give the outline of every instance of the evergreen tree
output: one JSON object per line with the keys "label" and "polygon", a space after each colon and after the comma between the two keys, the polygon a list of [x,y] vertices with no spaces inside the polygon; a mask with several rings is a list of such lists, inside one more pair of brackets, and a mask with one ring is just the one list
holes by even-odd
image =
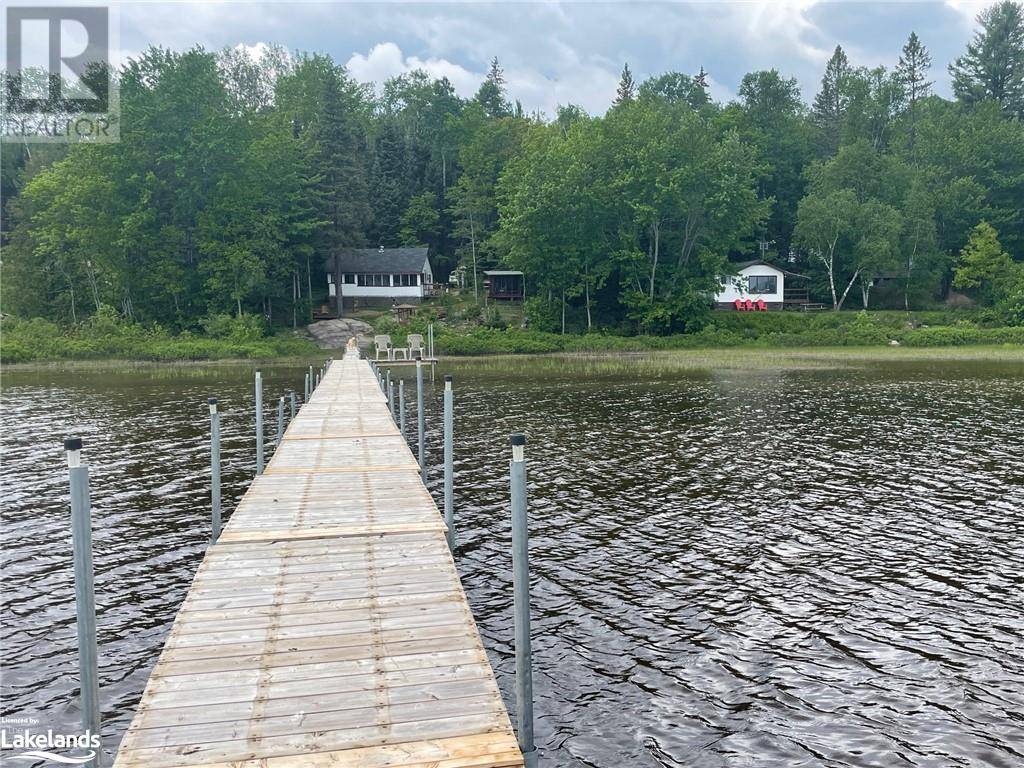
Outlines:
{"label": "evergreen tree", "polygon": [[512,110],[506,96],[505,77],[496,56],[492,61],[487,75],[474,99],[482,105],[487,116],[494,118],[511,116]]}
{"label": "evergreen tree", "polygon": [[976,19],[981,27],[967,47],[967,52],[950,65],[949,70],[953,80],[953,92],[960,101],[970,104],[986,99],[996,100],[1008,114],[1024,118],[1024,4],[1005,0],[982,11]]}
{"label": "evergreen tree", "polygon": [[852,71],[846,55],[841,46],[837,46],[827,65],[821,83],[821,88],[813,103],[813,114],[814,120],[821,133],[823,148],[827,155],[834,154],[839,146],[842,123],[849,103],[848,80]]}
{"label": "evergreen tree", "polygon": [[410,166],[407,148],[393,121],[388,120],[384,125],[374,147],[374,159],[370,177],[370,202],[373,213],[373,221],[368,234],[368,239],[371,245],[391,247],[398,245],[402,214],[408,202],[406,171]]}
{"label": "evergreen tree", "polygon": [[909,132],[910,147],[913,148],[916,137],[917,103],[930,95],[933,82],[927,79],[931,64],[931,56],[914,31],[912,32],[903,48],[896,70],[896,77],[904,92],[910,125]]}
{"label": "evergreen tree", "polygon": [[633,101],[636,93],[636,86],[631,72],[627,63],[625,62],[621,75],[616,97],[614,101],[614,106],[618,106]]}
{"label": "evergreen tree", "polygon": [[329,222],[320,251],[324,256],[338,249],[361,244],[371,212],[367,202],[367,188],[362,145],[349,94],[345,92],[346,76],[329,61],[322,84],[322,110],[315,123],[313,134],[317,147],[317,164],[321,173],[322,218]]}
{"label": "evergreen tree", "polygon": [[707,81],[708,74],[701,65],[700,71],[693,78],[695,86],[705,91],[709,90],[709,85]]}
{"label": "evergreen tree", "polygon": [[417,246],[426,245],[431,248],[432,255],[436,255],[437,239],[440,232],[440,215],[437,197],[433,192],[428,191],[412,198],[401,217],[401,229],[399,234],[400,244],[404,246]]}

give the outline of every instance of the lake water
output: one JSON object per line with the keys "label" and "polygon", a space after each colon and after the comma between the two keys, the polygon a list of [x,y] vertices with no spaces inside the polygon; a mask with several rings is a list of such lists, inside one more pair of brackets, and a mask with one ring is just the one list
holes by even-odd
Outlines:
{"label": "lake water", "polygon": [[[517,361],[509,372],[456,367],[458,566],[507,703],[514,701],[507,467],[509,432],[528,433],[537,733],[544,766],[1020,766],[1024,752],[1024,365],[932,362],[821,369],[705,370],[580,376],[571,370],[530,378]],[[105,744],[111,753],[128,723],[208,539],[207,395],[222,398],[225,508],[230,511],[252,473],[251,365],[69,372],[46,370],[6,372],[3,384],[3,608],[2,621],[3,713],[74,730],[77,724],[75,631],[66,472],[60,438],[71,431],[83,436],[92,473],[95,555]],[[267,397],[302,384],[300,369],[264,367]],[[432,430],[429,443],[434,497],[440,499],[440,435]],[[431,393],[428,423],[438,427],[439,392]]]}

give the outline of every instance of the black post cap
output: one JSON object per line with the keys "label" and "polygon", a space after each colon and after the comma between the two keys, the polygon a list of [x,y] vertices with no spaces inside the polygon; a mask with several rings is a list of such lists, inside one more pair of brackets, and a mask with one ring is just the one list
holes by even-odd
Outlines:
{"label": "black post cap", "polygon": [[445,375],[444,376],[444,381],[447,382],[452,382],[453,378],[451,374],[447,374]]}
{"label": "black post cap", "polygon": [[510,438],[510,442],[512,446],[524,446],[526,443],[526,436],[522,434],[513,434]]}
{"label": "black post cap", "polygon": [[219,400],[215,397],[209,397],[208,400],[208,404],[211,405],[217,405],[218,401]]}
{"label": "black post cap", "polygon": [[83,445],[82,439],[77,437],[69,437],[64,440],[64,448],[68,451],[74,451],[81,450]]}

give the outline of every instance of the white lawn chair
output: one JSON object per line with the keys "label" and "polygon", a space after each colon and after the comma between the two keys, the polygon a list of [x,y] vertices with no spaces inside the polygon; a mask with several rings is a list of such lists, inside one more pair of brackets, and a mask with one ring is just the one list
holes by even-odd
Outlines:
{"label": "white lawn chair", "polygon": [[390,360],[394,359],[394,349],[389,335],[383,334],[374,336],[374,343],[376,351],[376,360],[380,360],[382,351],[384,353],[385,359]]}
{"label": "white lawn chair", "polygon": [[421,334],[410,334],[407,336],[408,354],[408,359],[415,359],[417,351],[421,360],[424,356],[423,337]]}

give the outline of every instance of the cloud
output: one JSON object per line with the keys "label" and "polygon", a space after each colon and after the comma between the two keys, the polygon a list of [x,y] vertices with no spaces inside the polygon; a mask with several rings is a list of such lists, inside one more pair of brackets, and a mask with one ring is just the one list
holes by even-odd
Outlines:
{"label": "cloud", "polygon": [[965,26],[970,29],[974,28],[978,14],[988,6],[992,4],[989,0],[945,0],[944,5],[959,14]]}
{"label": "cloud", "polygon": [[393,42],[374,44],[367,54],[353,53],[345,65],[350,74],[359,81],[380,85],[389,79],[417,69],[423,70],[435,78],[448,77],[459,96],[468,97],[474,94],[484,77],[483,73],[473,72],[460,65],[442,58],[432,58],[422,59],[416,56],[405,57],[399,46]]}
{"label": "cloud", "polygon": [[[520,100],[528,111],[539,110],[549,116],[554,116],[558,105],[574,103],[594,112],[603,112],[614,98],[619,76],[617,72],[596,64],[580,61],[571,50],[562,50],[562,66],[556,67],[550,75],[528,65],[505,66],[504,71],[509,98]],[[435,78],[446,77],[451,81],[457,93],[464,98],[473,97],[486,75],[486,67],[477,72],[443,58],[422,58],[405,55],[397,43],[389,42],[374,44],[367,53],[353,53],[346,63],[347,70],[357,81],[374,84],[378,88],[388,79],[420,68]]]}
{"label": "cloud", "polygon": [[986,5],[985,0],[934,0],[930,2],[826,2],[822,0],[749,0],[745,2],[597,3],[559,2],[478,3],[386,2],[263,2],[175,3],[159,1],[121,4],[122,44],[127,51],[141,51],[152,43],[180,50],[199,44],[213,50],[265,42],[295,50],[326,53],[346,65],[358,80],[377,83],[419,67],[435,77],[447,76],[462,97],[474,95],[493,57],[498,56],[507,76],[510,98],[519,98],[528,112],[540,109],[551,116],[557,104],[575,103],[592,112],[603,112],[611,102],[622,65],[628,61],[638,81],[671,70],[692,74],[705,67],[716,99],[730,99],[746,72],[773,67],[799,81],[806,99],[814,96],[825,62],[839,43],[857,66],[893,65],[909,32],[914,29],[933,53],[933,76],[941,92],[948,92],[944,65],[961,53],[974,28],[974,16]]}

